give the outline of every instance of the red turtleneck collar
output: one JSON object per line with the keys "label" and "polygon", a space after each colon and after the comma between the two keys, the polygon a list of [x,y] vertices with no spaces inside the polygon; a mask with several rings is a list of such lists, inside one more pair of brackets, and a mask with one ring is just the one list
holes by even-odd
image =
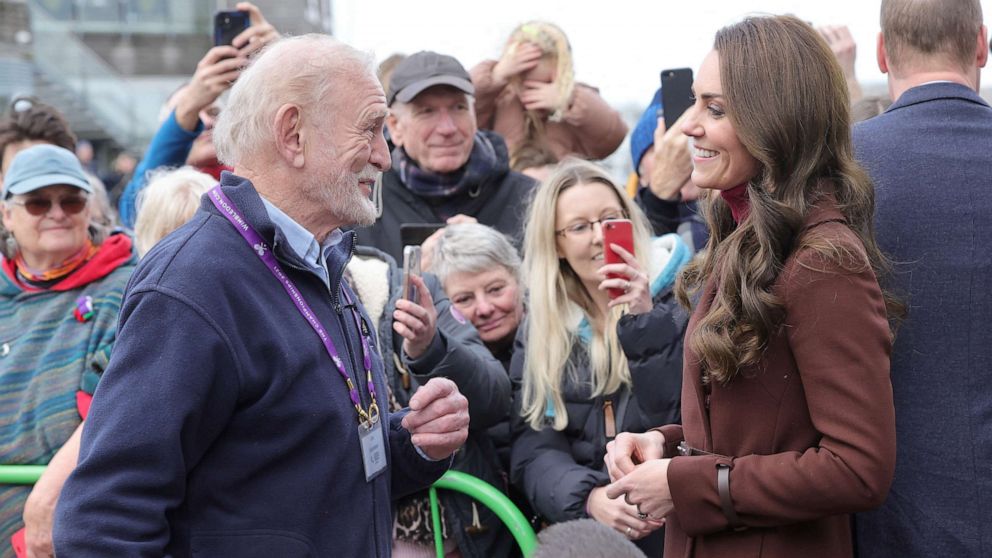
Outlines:
{"label": "red turtleneck collar", "polygon": [[729,206],[731,210],[733,218],[737,224],[741,223],[748,216],[750,209],[750,202],[747,190],[747,183],[742,184],[720,192],[720,195]]}

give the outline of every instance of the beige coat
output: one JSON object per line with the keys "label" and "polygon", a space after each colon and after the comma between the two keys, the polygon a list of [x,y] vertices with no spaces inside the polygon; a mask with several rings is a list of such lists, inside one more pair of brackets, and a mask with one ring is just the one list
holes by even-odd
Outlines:
{"label": "beige coat", "polygon": [[[620,114],[606,103],[595,88],[576,83],[573,98],[561,122],[546,122],[546,143],[549,150],[559,160],[568,155],[575,155],[587,159],[602,159],[607,157],[619,147],[627,133],[627,127]],[[523,139],[525,128],[525,110],[516,94],[508,87],[500,87],[492,81],[492,70],[497,61],[487,60],[474,67],[470,72],[475,91],[475,106],[479,129],[491,129],[503,136],[512,154]]]}

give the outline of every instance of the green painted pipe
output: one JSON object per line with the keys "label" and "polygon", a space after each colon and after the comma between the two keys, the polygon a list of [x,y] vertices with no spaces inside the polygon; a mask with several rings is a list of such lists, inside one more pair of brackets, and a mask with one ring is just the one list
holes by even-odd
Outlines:
{"label": "green painted pipe", "polygon": [[444,552],[443,537],[437,492],[435,487],[432,486],[429,490],[429,495],[432,518],[433,529],[436,552],[438,558],[444,558]]}
{"label": "green painted pipe", "polygon": [[34,484],[46,469],[46,465],[0,465],[0,484],[15,484],[19,485],[30,484]]}
{"label": "green painted pipe", "polygon": [[536,548],[536,536],[529,522],[508,497],[491,485],[473,476],[456,471],[448,471],[442,478],[435,482],[430,490],[431,506],[434,525],[435,544],[439,558],[443,558],[443,543],[441,537],[440,520],[435,489],[445,489],[462,493],[481,503],[494,512],[507,527],[517,542],[525,558],[531,556]]}
{"label": "green painted pipe", "polygon": [[[508,528],[520,547],[525,557],[530,556],[536,548],[536,536],[528,521],[514,504],[502,493],[491,485],[473,476],[456,471],[449,471],[430,488],[429,493],[436,550],[439,558],[444,556],[441,521],[436,489],[445,489],[462,493],[480,502],[494,512]],[[34,484],[46,469],[45,465],[0,465],[0,484]]]}

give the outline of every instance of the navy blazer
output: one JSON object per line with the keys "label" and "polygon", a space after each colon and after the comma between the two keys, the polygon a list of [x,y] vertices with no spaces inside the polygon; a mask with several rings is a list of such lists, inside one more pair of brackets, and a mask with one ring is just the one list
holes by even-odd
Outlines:
{"label": "navy blazer", "polygon": [[992,329],[988,323],[992,316],[992,108],[970,88],[954,83],[943,82],[920,85],[905,92],[885,113],[855,126],[853,134],[857,158],[868,171],[876,186],[875,227],[881,248],[896,262],[892,284],[908,304],[909,316],[897,333],[891,369],[897,427],[897,462],[895,478],[887,502],[879,509],[856,517],[858,552],[863,557],[945,556],[992,556]]}

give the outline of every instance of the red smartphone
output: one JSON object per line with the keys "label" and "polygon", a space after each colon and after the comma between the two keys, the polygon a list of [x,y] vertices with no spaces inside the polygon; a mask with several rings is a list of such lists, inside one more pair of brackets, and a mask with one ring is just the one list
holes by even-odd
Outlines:
{"label": "red smartphone", "polygon": [[[621,256],[613,251],[610,247],[613,243],[634,254],[632,222],[627,219],[610,219],[602,222],[604,246],[604,258],[605,264],[625,263]],[[611,298],[616,298],[624,294],[624,289],[609,288],[608,293]],[[623,274],[609,273],[606,277],[629,279]]]}

